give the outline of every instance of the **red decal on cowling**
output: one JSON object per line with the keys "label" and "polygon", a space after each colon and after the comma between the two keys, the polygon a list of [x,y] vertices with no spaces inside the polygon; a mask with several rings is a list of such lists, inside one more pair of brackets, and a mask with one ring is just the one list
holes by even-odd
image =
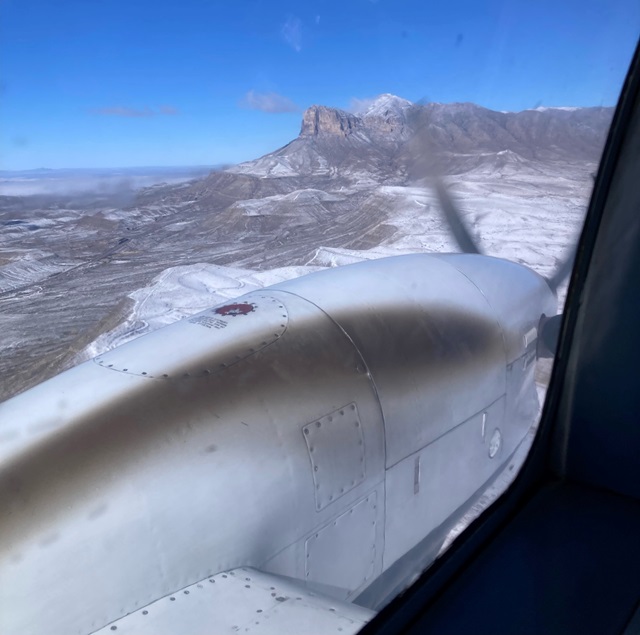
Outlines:
{"label": "red decal on cowling", "polygon": [[227,305],[215,309],[214,312],[219,315],[227,316],[231,316],[246,315],[254,311],[256,307],[256,304],[244,303],[235,303]]}

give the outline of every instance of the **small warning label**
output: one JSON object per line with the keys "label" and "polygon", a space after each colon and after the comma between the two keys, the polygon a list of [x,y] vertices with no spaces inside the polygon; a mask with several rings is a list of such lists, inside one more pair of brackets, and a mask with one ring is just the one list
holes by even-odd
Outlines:
{"label": "small warning label", "polygon": [[221,329],[225,328],[229,325],[225,320],[215,317],[203,315],[204,316],[199,316],[189,319],[188,321],[193,324],[197,324],[205,327],[209,329]]}

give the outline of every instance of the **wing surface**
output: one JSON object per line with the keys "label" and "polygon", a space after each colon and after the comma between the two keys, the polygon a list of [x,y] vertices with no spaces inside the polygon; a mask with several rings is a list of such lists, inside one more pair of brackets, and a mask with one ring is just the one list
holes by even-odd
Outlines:
{"label": "wing surface", "polygon": [[348,602],[338,601],[308,590],[301,582],[249,568],[240,568],[217,574],[162,598],[96,631],[100,635],[126,634],[131,635],[198,635],[248,633],[283,635],[306,635],[338,633],[345,635],[356,633],[373,617],[374,612]]}

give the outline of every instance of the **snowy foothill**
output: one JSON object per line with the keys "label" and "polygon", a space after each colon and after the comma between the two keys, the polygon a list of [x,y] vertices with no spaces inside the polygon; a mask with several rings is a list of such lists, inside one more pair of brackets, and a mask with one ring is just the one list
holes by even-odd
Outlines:
{"label": "snowy foothill", "polygon": [[[382,186],[375,188],[371,195],[371,205],[384,208],[396,232],[374,248],[362,250],[319,245],[305,264],[262,271],[201,263],[167,268],[149,284],[128,294],[132,302],[129,315],[115,328],[99,336],[79,354],[78,361],[85,360],[150,331],[245,293],[324,268],[347,265],[365,260],[412,253],[451,253],[459,250],[439,210],[439,204],[433,188],[418,186]],[[511,260],[529,267],[543,275],[549,276],[576,242],[586,210],[589,166],[582,166],[574,172],[565,170],[564,178],[547,172],[522,172],[518,178],[482,172],[468,174],[462,179],[448,178],[447,184],[464,220],[471,229],[481,250],[486,254]],[[237,204],[244,214],[267,214],[285,200],[293,205],[308,201],[335,200],[339,198],[319,190],[307,189],[271,197],[241,201]],[[562,305],[566,292],[566,284],[560,288],[559,299]]]}
{"label": "snowy foothill", "polygon": [[252,291],[325,268],[314,266],[285,267],[262,272],[202,263],[191,265],[170,267],[157,276],[150,284],[134,291],[128,296],[132,301],[131,308],[125,319],[115,328],[100,335],[78,355],[77,362],[84,361],[147,333],[204,310],[215,305]]}

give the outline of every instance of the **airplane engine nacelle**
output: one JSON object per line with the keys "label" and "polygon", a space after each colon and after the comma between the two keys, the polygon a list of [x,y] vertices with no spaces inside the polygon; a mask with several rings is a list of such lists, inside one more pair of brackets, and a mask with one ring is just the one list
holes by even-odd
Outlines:
{"label": "airplane engine nacelle", "polygon": [[[169,326],[80,365],[0,405],[0,633],[88,633],[210,575],[243,565],[295,578],[344,600],[356,597],[422,541],[491,478],[517,446],[531,424],[530,409],[518,404],[534,389],[528,355],[536,340],[531,333],[541,313],[553,313],[553,298],[540,277],[523,267],[488,258],[476,264],[482,287],[455,257],[421,255],[374,261],[314,274],[245,296]],[[513,304],[523,317],[500,313]],[[487,284],[492,274],[509,282]]]}

